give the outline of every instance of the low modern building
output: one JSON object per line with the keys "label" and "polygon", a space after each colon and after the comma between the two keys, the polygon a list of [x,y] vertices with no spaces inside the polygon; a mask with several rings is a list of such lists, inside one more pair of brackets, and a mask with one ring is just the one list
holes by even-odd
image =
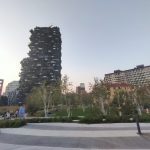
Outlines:
{"label": "low modern building", "polygon": [[107,83],[125,83],[131,85],[138,86],[149,85],[150,83],[150,66],[139,65],[132,69],[121,71],[123,70],[115,70],[114,73],[105,74],[104,81]]}

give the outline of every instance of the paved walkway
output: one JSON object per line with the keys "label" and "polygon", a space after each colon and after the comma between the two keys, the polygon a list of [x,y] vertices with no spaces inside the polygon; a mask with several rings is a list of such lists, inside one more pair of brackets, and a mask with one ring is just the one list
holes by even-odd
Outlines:
{"label": "paved walkway", "polygon": [[89,125],[85,124],[67,123],[36,123],[30,124],[21,128],[17,128],[1,129],[0,138],[0,150],[38,150],[80,150],[91,149],[95,150],[102,149],[150,149],[150,123],[145,124],[141,124],[141,129],[144,134],[140,137],[137,133],[136,124],[134,123],[112,124],[97,124]]}

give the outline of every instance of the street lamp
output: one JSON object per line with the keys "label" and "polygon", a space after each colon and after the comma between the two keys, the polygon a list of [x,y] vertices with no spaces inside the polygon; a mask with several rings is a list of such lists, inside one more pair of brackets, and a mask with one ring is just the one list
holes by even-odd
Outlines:
{"label": "street lamp", "polygon": [[139,106],[137,102],[137,93],[136,89],[133,90],[133,94],[134,98],[133,96],[134,99],[135,109],[134,113],[135,111],[135,118],[137,127],[138,133],[140,136],[142,134],[139,122]]}

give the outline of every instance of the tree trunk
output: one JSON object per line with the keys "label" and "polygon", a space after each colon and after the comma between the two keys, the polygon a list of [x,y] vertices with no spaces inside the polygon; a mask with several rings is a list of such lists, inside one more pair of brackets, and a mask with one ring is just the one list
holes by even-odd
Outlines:
{"label": "tree trunk", "polygon": [[82,103],[82,111],[85,112],[85,107]]}
{"label": "tree trunk", "polygon": [[138,105],[137,107],[138,113],[141,117],[142,114],[141,107]]}
{"label": "tree trunk", "polygon": [[106,115],[106,110],[105,112],[104,103],[102,99],[101,101],[101,110],[104,115]]}
{"label": "tree trunk", "polygon": [[45,105],[44,108],[45,117],[47,117],[47,109]]}
{"label": "tree trunk", "polygon": [[122,114],[122,113],[119,109],[119,115],[121,118]]}
{"label": "tree trunk", "polygon": [[69,118],[71,115],[70,107],[67,107],[67,112]]}

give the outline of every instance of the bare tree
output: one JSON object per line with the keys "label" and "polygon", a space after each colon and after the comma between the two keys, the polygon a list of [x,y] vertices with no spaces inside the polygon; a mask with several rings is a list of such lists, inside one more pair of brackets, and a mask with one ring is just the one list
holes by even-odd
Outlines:
{"label": "bare tree", "polygon": [[41,99],[43,103],[45,116],[46,118],[48,114],[48,110],[50,106],[51,103],[52,105],[52,95],[53,87],[49,85],[46,85],[44,82],[38,89],[39,94]]}

